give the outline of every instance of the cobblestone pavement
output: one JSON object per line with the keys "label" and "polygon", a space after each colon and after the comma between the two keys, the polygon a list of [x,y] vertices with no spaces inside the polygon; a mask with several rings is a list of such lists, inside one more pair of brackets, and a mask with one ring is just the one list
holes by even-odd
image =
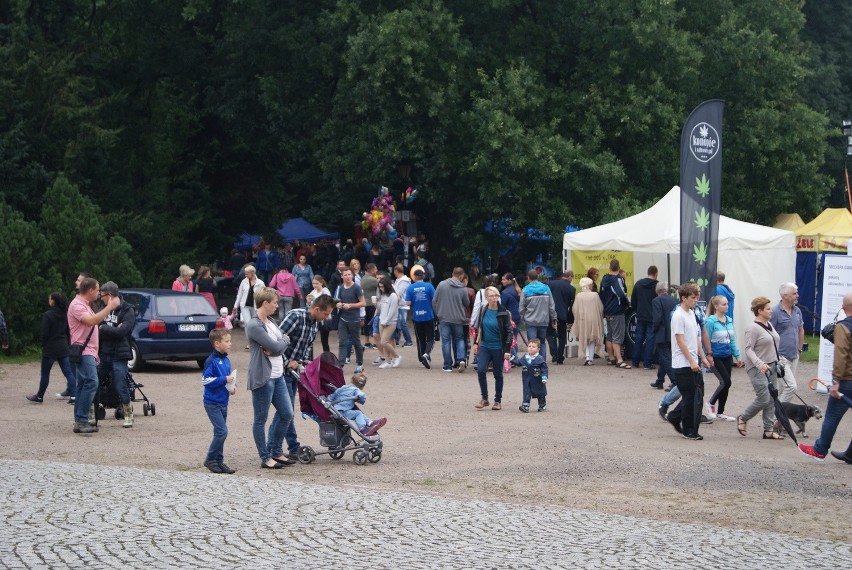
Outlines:
{"label": "cobblestone pavement", "polygon": [[230,476],[173,471],[27,461],[1,461],[4,492],[0,500],[0,567],[7,568],[230,568],[317,567],[321,565],[360,566],[371,568],[660,568],[717,567],[763,568],[774,567],[839,568],[852,556],[851,544],[694,524],[672,523],[554,507],[540,507],[352,487],[320,486],[277,480],[273,477]]}

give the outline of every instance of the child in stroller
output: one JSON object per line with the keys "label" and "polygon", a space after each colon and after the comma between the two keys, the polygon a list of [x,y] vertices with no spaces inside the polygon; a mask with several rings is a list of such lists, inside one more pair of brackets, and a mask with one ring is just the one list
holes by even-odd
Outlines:
{"label": "child in stroller", "polygon": [[328,402],[345,417],[355,422],[360,432],[366,436],[372,436],[387,423],[387,418],[383,417],[372,421],[360,410],[355,407],[356,402],[362,404],[366,403],[367,395],[361,390],[366,386],[367,376],[363,372],[355,374],[351,377],[350,384],[338,388],[328,396]]}
{"label": "child in stroller", "polygon": [[[363,394],[357,384],[347,385],[337,356],[329,352],[324,352],[309,363],[298,376],[298,386],[300,406],[302,417],[311,418],[319,424],[320,445],[328,451],[316,451],[307,445],[299,448],[298,460],[304,464],[312,463],[317,455],[327,455],[336,460],[341,459],[347,450],[353,452],[352,459],[358,465],[377,462],[381,460],[383,444],[377,431],[386,421],[385,417],[370,424],[366,415],[362,418],[368,429],[362,430],[356,419],[352,419],[337,409],[330,399],[333,394],[340,390],[339,398],[357,398],[357,395],[344,396],[344,389],[352,394],[357,390]],[[348,399],[342,403],[352,412],[359,412],[355,407],[356,399]],[[288,369],[288,373],[295,375],[295,371]],[[372,429],[372,435],[365,434]]]}

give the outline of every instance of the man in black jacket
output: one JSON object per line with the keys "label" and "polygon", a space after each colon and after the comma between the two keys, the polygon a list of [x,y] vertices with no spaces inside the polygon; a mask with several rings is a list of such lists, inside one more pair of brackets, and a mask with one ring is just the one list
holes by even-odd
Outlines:
{"label": "man in black jacket", "polygon": [[602,278],[599,290],[599,294],[603,305],[607,328],[605,341],[610,364],[615,365],[623,369],[633,368],[622,360],[622,346],[626,332],[625,313],[629,305],[629,300],[626,295],[626,284],[620,274],[620,264],[618,259],[612,259],[609,264],[609,273]]}
{"label": "man in black jacket", "polygon": [[652,265],[647,269],[647,277],[637,281],[634,285],[631,297],[631,304],[636,313],[637,319],[632,359],[633,367],[638,368],[641,359],[645,370],[653,370],[652,362],[655,334],[652,326],[653,322],[651,304],[656,295],[655,288],[658,282],[657,278],[658,270],[656,266]]}
{"label": "man in black jacket", "polygon": [[559,365],[564,363],[565,353],[567,342],[567,334],[574,321],[572,308],[576,293],[575,289],[572,283],[574,272],[570,270],[564,273],[558,272],[548,284],[551,290],[557,315],[557,330],[549,329],[547,338],[553,362]]}
{"label": "man in black jacket", "polygon": [[[99,326],[99,335],[100,339],[98,372],[99,382],[103,383],[111,371],[112,377],[112,384],[120,399],[124,417],[123,427],[128,428],[133,427],[133,411],[129,389],[126,380],[128,369],[128,362],[132,357],[130,337],[135,324],[136,316],[133,307],[121,298],[119,306],[110,312]],[[119,298],[119,288],[114,282],[108,281],[102,285],[100,289],[103,300],[107,302],[112,298]]]}
{"label": "man in black jacket", "polygon": [[[664,282],[656,282],[655,291],[657,296],[651,301],[652,325],[655,345],[658,353],[659,365],[656,382],[651,383],[651,387],[663,389],[665,376],[669,376],[670,383],[674,385],[674,373],[672,367],[671,326],[671,316],[677,305],[677,301],[668,294],[668,285]],[[662,415],[666,414],[664,409]]]}

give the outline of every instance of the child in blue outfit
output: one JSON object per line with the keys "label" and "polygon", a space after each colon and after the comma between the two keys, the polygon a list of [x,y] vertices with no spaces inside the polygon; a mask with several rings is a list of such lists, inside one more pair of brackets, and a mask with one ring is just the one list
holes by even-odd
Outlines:
{"label": "child in blue outfit", "polygon": [[362,412],[354,407],[356,402],[364,404],[367,398],[366,394],[362,391],[367,381],[367,376],[363,373],[356,373],[351,378],[351,384],[340,387],[328,396],[328,401],[345,417],[355,422],[360,432],[366,436],[372,436],[387,423],[387,418],[383,417],[372,421]]}
{"label": "child in blue outfit", "polygon": [[546,385],[548,378],[548,367],[545,358],[539,353],[541,346],[541,340],[533,337],[527,344],[527,354],[518,360],[522,370],[523,402],[519,408],[520,412],[528,413],[531,398],[536,397],[539,405],[538,412],[543,412],[546,408],[546,398],[547,392]]}
{"label": "child in blue outfit", "polygon": [[231,333],[223,328],[211,330],[209,337],[214,349],[210,356],[206,359],[202,375],[203,395],[203,404],[213,427],[213,437],[204,464],[211,472],[232,474],[236,472],[223,462],[223,450],[228,431],[226,424],[229,399],[236,391],[235,381],[237,373],[231,374],[231,365],[227,354],[231,347]]}

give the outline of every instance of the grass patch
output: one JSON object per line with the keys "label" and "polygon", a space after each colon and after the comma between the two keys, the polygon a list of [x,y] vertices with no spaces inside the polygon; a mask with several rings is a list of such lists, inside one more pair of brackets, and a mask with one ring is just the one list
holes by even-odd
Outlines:
{"label": "grass patch", "polygon": [[817,334],[810,335],[806,334],[803,341],[808,344],[808,350],[804,352],[800,353],[800,362],[817,362],[819,358],[819,350],[821,337]]}
{"label": "grass patch", "polygon": [[40,347],[34,345],[25,348],[16,354],[11,355],[1,352],[0,353],[0,364],[22,364],[40,361],[42,356]]}

